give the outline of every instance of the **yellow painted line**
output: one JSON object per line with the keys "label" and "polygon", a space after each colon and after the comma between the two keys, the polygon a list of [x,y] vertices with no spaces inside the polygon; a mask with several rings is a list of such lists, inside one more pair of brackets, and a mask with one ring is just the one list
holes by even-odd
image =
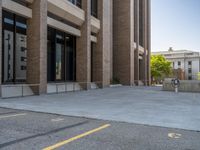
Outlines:
{"label": "yellow painted line", "polygon": [[102,130],[111,126],[110,124],[106,124],[100,127],[89,131],[84,133],[71,138],[64,141],[58,143],[54,145],[44,148],[43,150],[54,150],[58,148],[74,141],[87,136],[94,133]]}
{"label": "yellow painted line", "polygon": [[12,117],[25,116],[26,114],[27,113],[23,113],[19,114],[15,114],[11,115],[0,116],[0,119],[11,118]]}

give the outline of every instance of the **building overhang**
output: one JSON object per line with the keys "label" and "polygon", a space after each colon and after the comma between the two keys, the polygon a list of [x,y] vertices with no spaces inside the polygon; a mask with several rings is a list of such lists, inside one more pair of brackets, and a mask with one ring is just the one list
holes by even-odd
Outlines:
{"label": "building overhang", "polygon": [[76,36],[80,37],[81,35],[81,31],[73,27],[63,23],[52,18],[48,17],[47,19],[47,23],[49,26],[62,31],[70,34]]}
{"label": "building overhang", "polygon": [[91,17],[91,31],[94,33],[98,33],[100,29],[100,20],[92,16]]}
{"label": "building overhang", "polygon": [[33,3],[34,0],[24,0],[29,3]]}
{"label": "building overhang", "polygon": [[97,37],[92,35],[91,36],[91,42],[97,43]]}
{"label": "building overhang", "polygon": [[71,22],[76,25],[81,26],[85,20],[85,12],[83,10],[72,4],[66,0],[48,0],[48,11],[66,20]]}
{"label": "building overhang", "polygon": [[142,46],[139,45],[139,54],[143,55],[144,54],[145,50]]}
{"label": "building overhang", "polygon": [[[29,8],[19,4],[20,3],[17,3],[11,0],[2,0],[2,6],[4,10],[9,10],[7,11],[12,12],[16,14],[17,14],[26,18],[32,18],[32,9]],[[28,1],[32,2],[30,0]]]}

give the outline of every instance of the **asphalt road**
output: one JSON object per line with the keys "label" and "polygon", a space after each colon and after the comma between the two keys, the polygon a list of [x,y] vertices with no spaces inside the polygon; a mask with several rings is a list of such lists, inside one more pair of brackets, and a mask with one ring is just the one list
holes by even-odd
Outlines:
{"label": "asphalt road", "polygon": [[11,109],[0,108],[0,150],[51,150],[55,149],[68,150],[200,150],[200,132],[191,131],[168,128],[149,126],[119,122],[108,121],[74,117],[32,112],[15,110]]}

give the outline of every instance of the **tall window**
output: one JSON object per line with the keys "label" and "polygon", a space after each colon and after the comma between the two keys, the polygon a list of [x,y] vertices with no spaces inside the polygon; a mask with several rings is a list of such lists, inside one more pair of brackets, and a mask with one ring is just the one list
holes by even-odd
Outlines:
{"label": "tall window", "polygon": [[188,64],[190,67],[192,65],[192,61],[189,61]]}
{"label": "tall window", "polygon": [[181,63],[182,62],[178,61],[178,68],[181,68]]}
{"label": "tall window", "polygon": [[192,68],[188,68],[188,73],[191,74],[192,74]]}
{"label": "tall window", "polygon": [[91,0],[91,15],[97,18],[98,14],[97,11],[98,13],[98,4],[97,0]]}
{"label": "tall window", "polygon": [[27,28],[26,19],[9,12],[5,11],[3,11],[3,31],[2,35],[3,39],[2,43],[3,47],[3,63],[3,83],[11,83],[24,82],[26,79],[26,72],[27,52],[27,41],[26,30]]}
{"label": "tall window", "polygon": [[68,34],[49,27],[48,30],[48,58],[47,62],[48,66],[48,80],[49,82],[60,81],[75,81],[76,77],[76,38],[73,36]]}
{"label": "tall window", "polygon": [[56,80],[64,80],[64,59],[65,61],[64,56],[65,58],[64,48],[65,44],[64,43],[64,33],[60,32],[57,31],[56,36],[55,34],[56,38],[56,42],[55,45],[56,45],[55,49],[56,59]]}
{"label": "tall window", "polygon": [[192,80],[192,76],[188,76],[188,80]]}
{"label": "tall window", "polygon": [[67,0],[69,1],[78,7],[81,8],[81,0]]}

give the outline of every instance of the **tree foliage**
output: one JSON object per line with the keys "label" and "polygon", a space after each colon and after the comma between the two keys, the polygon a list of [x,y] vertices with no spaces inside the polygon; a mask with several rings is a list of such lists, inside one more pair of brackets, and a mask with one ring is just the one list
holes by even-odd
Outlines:
{"label": "tree foliage", "polygon": [[169,76],[173,73],[172,72],[171,62],[170,62],[163,57],[165,56],[159,55],[154,55],[152,56],[151,57],[151,73],[152,79],[157,80],[155,81],[160,81],[164,79],[164,78]]}

